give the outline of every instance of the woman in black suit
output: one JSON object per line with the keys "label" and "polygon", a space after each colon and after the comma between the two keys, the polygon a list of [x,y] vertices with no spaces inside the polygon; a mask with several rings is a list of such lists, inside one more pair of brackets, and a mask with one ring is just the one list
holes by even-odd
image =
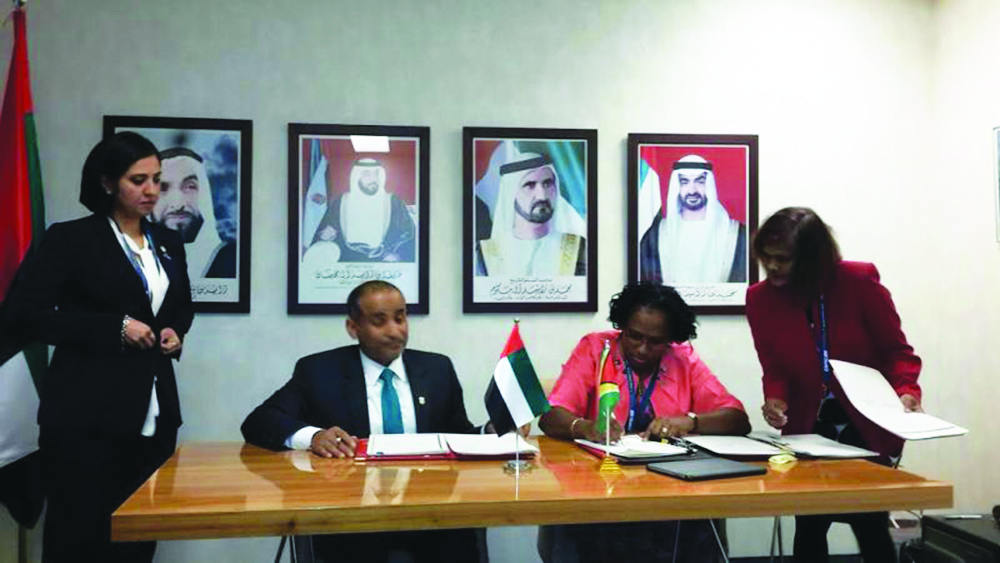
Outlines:
{"label": "woman in black suit", "polygon": [[42,388],[39,413],[40,441],[48,500],[43,543],[43,561],[152,561],[155,542],[117,543],[110,542],[110,514],[175,451],[177,430],[181,423],[177,387],[171,360],[179,359],[184,337],[192,322],[191,294],[183,245],[177,233],[146,220],[159,196],[160,159],[154,144],[136,133],[122,132],[97,144],[89,155],[83,167],[80,200],[93,214],[81,219],[52,225],[27,261],[11,291],[15,327],[29,338],[56,346]]}

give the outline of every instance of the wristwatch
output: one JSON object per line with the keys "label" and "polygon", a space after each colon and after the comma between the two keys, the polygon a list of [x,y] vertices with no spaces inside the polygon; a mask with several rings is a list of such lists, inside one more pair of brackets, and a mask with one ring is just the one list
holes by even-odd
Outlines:
{"label": "wristwatch", "polygon": [[690,433],[697,433],[699,424],[699,418],[697,414],[693,412],[688,412],[687,415],[693,422],[693,426]]}

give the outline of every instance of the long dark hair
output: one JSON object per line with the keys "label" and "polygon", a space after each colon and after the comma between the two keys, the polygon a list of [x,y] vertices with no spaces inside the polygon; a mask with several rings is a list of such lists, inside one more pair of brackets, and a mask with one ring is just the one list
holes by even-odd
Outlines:
{"label": "long dark hair", "polygon": [[789,281],[792,286],[806,292],[819,291],[824,280],[832,276],[836,266],[842,260],[838,245],[830,229],[812,209],[803,207],[787,207],[772,214],[757,231],[752,244],[755,261],[759,262],[765,247],[771,245],[788,246],[793,263]]}
{"label": "long dark hair", "polygon": [[82,174],[79,200],[86,208],[95,213],[110,214],[114,199],[114,190],[110,195],[104,188],[102,178],[114,183],[117,191],[117,182],[128,170],[137,161],[150,156],[160,157],[155,145],[140,134],[125,130],[103,140],[93,147],[84,164]]}

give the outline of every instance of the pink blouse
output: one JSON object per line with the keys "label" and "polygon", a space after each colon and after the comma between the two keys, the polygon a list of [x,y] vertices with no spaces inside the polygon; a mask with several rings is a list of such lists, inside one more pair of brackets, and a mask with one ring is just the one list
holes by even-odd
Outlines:
{"label": "pink blouse", "polygon": [[[690,343],[672,344],[661,360],[659,377],[655,384],[650,401],[656,417],[682,416],[690,412],[701,414],[715,411],[722,408],[745,410],[741,402],[727,390],[699,357]],[[561,374],[549,397],[550,405],[562,407],[575,414],[590,419],[596,418],[597,371],[604,342],[609,341],[611,345],[610,353],[606,364],[604,381],[612,381],[618,384],[621,398],[615,409],[615,416],[623,425],[627,419],[630,402],[629,385],[625,378],[625,364],[619,346],[620,331],[613,330],[588,334],[582,338],[563,367]],[[633,374],[633,384],[637,389],[638,377]]]}

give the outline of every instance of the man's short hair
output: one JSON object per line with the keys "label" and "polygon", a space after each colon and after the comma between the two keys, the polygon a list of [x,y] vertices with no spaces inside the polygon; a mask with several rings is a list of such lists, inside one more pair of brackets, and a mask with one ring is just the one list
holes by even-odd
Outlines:
{"label": "man's short hair", "polygon": [[670,343],[682,343],[696,338],[696,316],[694,312],[673,287],[647,281],[640,281],[627,284],[622,291],[611,299],[609,319],[615,329],[623,329],[633,314],[640,308],[647,308],[663,312],[667,319]]}
{"label": "man's short hair", "polygon": [[393,290],[402,295],[398,287],[389,282],[382,280],[372,280],[363,283],[354,288],[350,293],[347,299],[348,317],[357,322],[361,317],[360,299],[367,294],[380,291]]}

